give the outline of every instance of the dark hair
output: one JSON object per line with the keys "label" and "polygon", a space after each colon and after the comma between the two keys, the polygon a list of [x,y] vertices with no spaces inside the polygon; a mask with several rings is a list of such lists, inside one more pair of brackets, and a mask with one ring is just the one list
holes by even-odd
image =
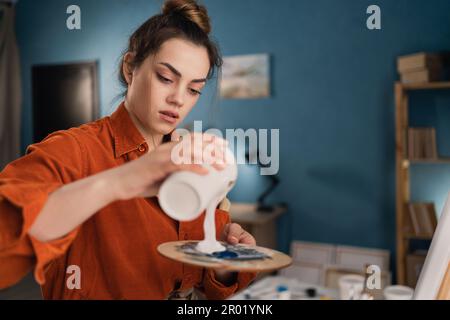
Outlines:
{"label": "dark hair", "polygon": [[[220,69],[222,65],[222,59],[217,45],[209,36],[211,29],[210,22],[206,8],[198,3],[194,0],[167,0],[162,7],[162,13],[151,17],[138,28],[130,37],[128,47],[122,56],[119,72],[119,81],[126,89],[128,85],[123,72],[123,57],[126,52],[131,52],[135,55],[130,63],[132,68],[139,67],[148,56],[157,52],[165,41],[174,38],[179,38],[187,40],[197,45],[205,47],[207,50],[210,62],[210,68],[207,77],[210,80],[214,75],[215,69]],[[126,96],[127,88],[121,95]]]}

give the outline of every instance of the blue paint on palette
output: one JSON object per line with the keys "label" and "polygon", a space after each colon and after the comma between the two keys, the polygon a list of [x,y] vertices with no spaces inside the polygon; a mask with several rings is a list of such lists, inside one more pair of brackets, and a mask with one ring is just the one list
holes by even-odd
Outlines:
{"label": "blue paint on palette", "polygon": [[226,259],[230,259],[238,257],[238,254],[236,252],[225,250],[227,251],[218,252],[214,252],[212,255],[217,258]]}

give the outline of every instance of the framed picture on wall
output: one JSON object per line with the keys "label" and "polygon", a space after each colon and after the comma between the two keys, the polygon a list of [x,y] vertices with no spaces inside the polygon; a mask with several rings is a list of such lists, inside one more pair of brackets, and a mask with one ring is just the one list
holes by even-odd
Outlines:
{"label": "framed picture on wall", "polygon": [[253,99],[270,97],[269,54],[253,54],[251,55],[241,55],[224,57],[223,61],[222,76],[220,83],[220,94],[221,98],[230,99]]}

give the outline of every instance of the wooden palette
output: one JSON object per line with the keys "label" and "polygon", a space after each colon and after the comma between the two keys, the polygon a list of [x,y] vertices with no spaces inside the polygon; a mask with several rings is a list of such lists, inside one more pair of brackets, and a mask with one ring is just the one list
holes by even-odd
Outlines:
{"label": "wooden palette", "polygon": [[231,271],[246,271],[251,272],[272,271],[284,268],[288,266],[292,263],[292,257],[278,251],[267,248],[255,246],[247,246],[245,247],[254,249],[269,256],[269,258],[249,260],[231,260],[205,256],[198,256],[183,252],[180,248],[183,245],[189,242],[199,242],[197,241],[188,240],[186,241],[179,241],[167,242],[159,245],[157,249],[160,254],[170,259],[191,265],[214,269],[219,269]]}

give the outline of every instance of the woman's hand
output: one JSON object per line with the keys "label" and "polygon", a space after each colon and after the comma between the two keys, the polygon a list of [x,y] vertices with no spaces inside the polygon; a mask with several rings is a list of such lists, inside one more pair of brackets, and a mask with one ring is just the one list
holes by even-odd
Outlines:
{"label": "woman's hand", "polygon": [[[225,166],[224,155],[227,141],[217,136],[201,133],[192,133],[184,136],[181,141],[175,141],[179,138],[174,134],[171,142],[165,143],[159,146],[153,151],[146,154],[137,159],[112,170],[111,176],[112,185],[116,200],[125,200],[137,197],[149,197],[157,195],[160,186],[164,179],[174,172],[182,170],[187,170],[202,175],[208,174],[208,169],[202,165],[205,163],[205,149],[212,150],[209,154],[207,161],[211,166],[217,170],[222,170]],[[184,163],[177,163],[176,159],[178,150],[182,150],[188,154],[183,155]]]}
{"label": "woman's hand", "polygon": [[[233,245],[238,244],[252,245],[252,246],[256,245],[256,241],[254,237],[248,232],[243,229],[239,224],[235,223],[227,223],[224,227],[220,236],[219,239]],[[228,271],[218,270],[214,270],[215,275],[215,279],[217,280],[226,286],[229,286],[236,282],[237,278],[237,273]]]}
{"label": "woman's hand", "polygon": [[239,224],[235,223],[227,223],[224,227],[220,236],[220,240],[228,243],[234,245],[239,243],[240,244],[252,245],[252,246],[256,245],[256,241],[254,237],[248,232],[243,229]]}

